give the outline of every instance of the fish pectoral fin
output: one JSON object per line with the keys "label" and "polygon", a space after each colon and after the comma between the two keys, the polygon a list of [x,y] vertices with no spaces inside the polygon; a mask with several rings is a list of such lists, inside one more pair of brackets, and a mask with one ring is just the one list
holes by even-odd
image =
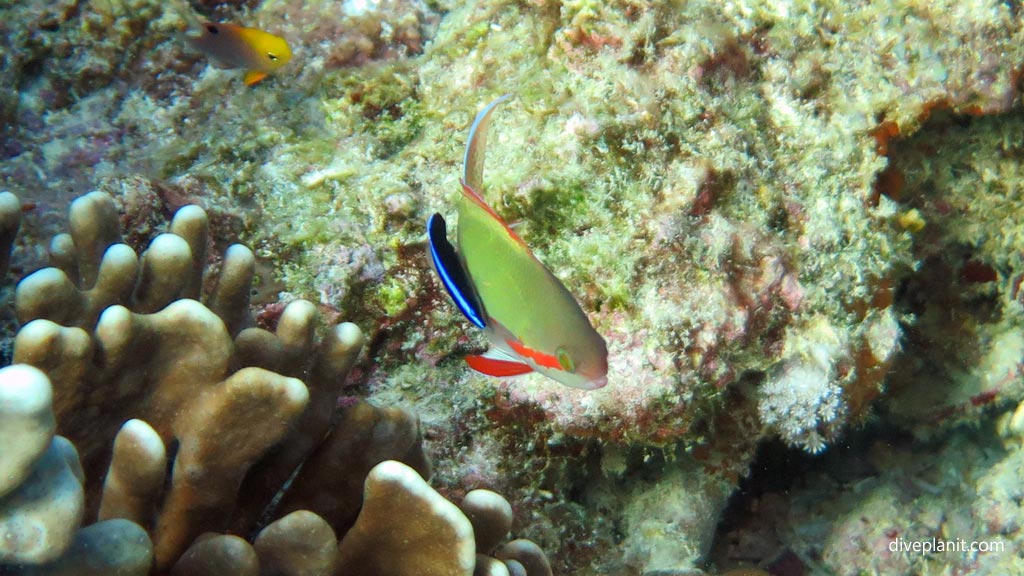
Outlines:
{"label": "fish pectoral fin", "polygon": [[246,73],[244,77],[244,81],[247,86],[251,86],[261,81],[267,77],[267,73],[265,72],[255,70],[251,70]]}
{"label": "fish pectoral fin", "polygon": [[455,249],[447,239],[446,230],[446,224],[441,214],[435,213],[428,220],[427,224],[431,263],[447,291],[462,313],[475,325],[480,328],[486,328],[486,316],[484,308],[468,275]]}
{"label": "fish pectoral fin", "polygon": [[469,367],[478,372],[488,375],[498,377],[508,377],[522,375],[532,372],[534,369],[527,364],[517,361],[504,359],[489,351],[483,355],[469,355],[464,358]]}

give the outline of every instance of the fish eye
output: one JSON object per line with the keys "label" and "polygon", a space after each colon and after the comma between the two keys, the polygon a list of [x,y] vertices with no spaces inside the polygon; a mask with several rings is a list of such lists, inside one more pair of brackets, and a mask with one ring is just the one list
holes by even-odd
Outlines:
{"label": "fish eye", "polygon": [[559,364],[564,371],[571,373],[575,373],[575,365],[569,353],[563,348],[558,348],[556,353]]}
{"label": "fish eye", "polygon": [[267,56],[271,61],[276,61],[278,60],[278,56],[276,54],[269,52],[268,51]]}
{"label": "fish eye", "polygon": [[206,28],[209,33],[212,34],[219,34],[219,30],[215,25],[211,24],[207,24]]}

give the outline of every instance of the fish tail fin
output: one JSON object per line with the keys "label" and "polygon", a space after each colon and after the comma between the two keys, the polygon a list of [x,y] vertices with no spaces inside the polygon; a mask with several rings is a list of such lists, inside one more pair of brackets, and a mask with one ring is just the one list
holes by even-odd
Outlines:
{"label": "fish tail fin", "polygon": [[480,328],[487,328],[486,312],[455,249],[447,239],[445,220],[440,214],[435,213],[427,221],[430,262],[445,288],[462,313],[475,325]]}

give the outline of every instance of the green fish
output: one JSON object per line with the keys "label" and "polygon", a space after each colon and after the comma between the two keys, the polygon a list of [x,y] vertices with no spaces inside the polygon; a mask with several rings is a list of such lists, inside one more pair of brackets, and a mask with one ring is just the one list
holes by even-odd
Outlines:
{"label": "green fish", "polygon": [[491,346],[485,354],[466,356],[467,364],[476,371],[493,376],[513,376],[536,371],[568,386],[589,390],[601,388],[607,384],[607,346],[569,291],[534,255],[527,245],[481,197],[486,138],[491,114],[497,105],[510,96],[505,95],[492,102],[477,115],[471,128],[465,152],[462,194],[458,203],[458,225],[456,247],[448,241],[445,220],[436,212],[427,221],[431,262],[441,281],[462,313],[488,336]]}

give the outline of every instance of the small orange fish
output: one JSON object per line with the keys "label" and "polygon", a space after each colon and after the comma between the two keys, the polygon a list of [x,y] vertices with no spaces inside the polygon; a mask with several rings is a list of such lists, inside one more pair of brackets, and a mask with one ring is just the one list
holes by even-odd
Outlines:
{"label": "small orange fish", "polygon": [[261,81],[269,74],[286,64],[293,56],[285,39],[260,30],[227,23],[204,22],[199,26],[198,35],[190,35],[186,37],[192,45],[212,58],[220,67],[246,69],[245,84],[251,86]]}

